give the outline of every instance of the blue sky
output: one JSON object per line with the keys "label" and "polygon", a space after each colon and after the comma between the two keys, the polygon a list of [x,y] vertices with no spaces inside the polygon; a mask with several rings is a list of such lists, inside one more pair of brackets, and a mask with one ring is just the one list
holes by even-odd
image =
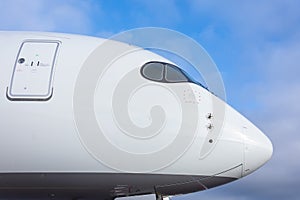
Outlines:
{"label": "blue sky", "polygon": [[230,184],[206,191],[177,198],[181,200],[185,199],[236,200],[284,199],[295,200],[300,198],[300,163],[299,159],[300,147],[300,77],[300,66],[299,62],[300,54],[300,1],[294,0],[231,0],[223,1],[209,0],[165,1],[153,0],[149,1],[133,0],[116,1],[76,0],[0,0],[0,30],[50,31],[83,34],[94,36],[107,37],[119,32],[134,28],[150,26],[169,28],[183,33],[194,39],[204,47],[216,63],[223,77],[227,94],[227,101],[264,131],[272,139],[274,146],[274,154],[272,160],[262,168],[250,176]]}

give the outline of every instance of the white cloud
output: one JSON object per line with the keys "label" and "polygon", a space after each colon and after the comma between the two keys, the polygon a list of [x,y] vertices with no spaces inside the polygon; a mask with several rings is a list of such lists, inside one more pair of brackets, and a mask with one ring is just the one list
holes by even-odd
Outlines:
{"label": "white cloud", "polygon": [[156,26],[167,26],[176,24],[181,20],[181,16],[179,12],[179,8],[174,0],[162,1],[161,0],[143,1],[136,0],[132,2],[143,9],[136,9],[132,12],[131,10],[131,13],[132,17],[137,21],[139,25],[148,26],[146,25],[154,26],[151,24],[156,24]]}
{"label": "white cloud", "polygon": [[295,30],[299,30],[300,27],[294,25],[299,23],[300,17],[298,13],[299,1],[291,0],[282,1],[278,0],[271,1],[265,0],[243,1],[230,0],[228,1],[207,1],[191,0],[191,7],[194,12],[203,15],[208,16],[208,19],[213,19],[215,22],[224,23],[234,29],[234,33],[243,37],[250,37],[268,34],[274,37],[290,34]]}
{"label": "white cloud", "polygon": [[70,0],[61,1],[55,0],[51,1],[41,0],[33,0],[29,1],[23,0],[1,0],[0,4],[1,8],[6,8],[1,10],[0,15],[0,29],[5,30],[27,30],[50,31],[73,32],[77,32],[86,33],[91,31],[91,22],[89,18],[89,14],[94,8],[91,1],[79,1],[81,2]]}

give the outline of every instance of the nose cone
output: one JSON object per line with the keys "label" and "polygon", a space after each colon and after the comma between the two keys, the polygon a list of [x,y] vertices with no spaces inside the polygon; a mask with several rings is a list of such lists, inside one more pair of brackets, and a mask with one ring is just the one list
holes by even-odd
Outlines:
{"label": "nose cone", "polygon": [[245,150],[245,154],[244,167],[243,176],[245,176],[251,173],[266,163],[271,157],[273,153],[273,147],[271,142],[267,136],[262,133],[259,129],[252,124],[250,124],[246,127],[244,127],[244,136]]}

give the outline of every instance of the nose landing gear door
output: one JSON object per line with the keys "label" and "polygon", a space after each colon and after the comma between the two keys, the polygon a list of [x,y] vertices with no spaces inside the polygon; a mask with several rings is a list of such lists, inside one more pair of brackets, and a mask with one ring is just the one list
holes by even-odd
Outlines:
{"label": "nose landing gear door", "polygon": [[9,100],[30,101],[45,101],[50,99],[53,92],[52,83],[54,67],[58,49],[60,43],[56,41],[31,40],[23,42],[19,50],[15,63],[11,79],[10,84],[7,90],[7,96]]}

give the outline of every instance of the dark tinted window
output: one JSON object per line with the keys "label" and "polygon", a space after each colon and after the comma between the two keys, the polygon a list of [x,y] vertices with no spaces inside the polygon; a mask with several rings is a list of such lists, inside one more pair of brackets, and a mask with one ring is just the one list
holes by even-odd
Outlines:
{"label": "dark tinted window", "polygon": [[141,70],[142,75],[146,78],[155,81],[168,83],[185,82],[191,82],[189,78],[187,77],[183,71],[174,65],[166,63],[160,62],[149,62],[144,65]]}
{"label": "dark tinted window", "polygon": [[165,67],[166,67],[165,70],[165,78],[167,82],[187,82],[188,80],[188,79],[183,73],[180,69],[172,65],[168,64],[166,64]]}
{"label": "dark tinted window", "polygon": [[157,81],[161,81],[163,80],[164,64],[162,63],[155,62],[151,63],[147,63],[142,69],[142,73],[144,77],[145,76],[148,79]]}

